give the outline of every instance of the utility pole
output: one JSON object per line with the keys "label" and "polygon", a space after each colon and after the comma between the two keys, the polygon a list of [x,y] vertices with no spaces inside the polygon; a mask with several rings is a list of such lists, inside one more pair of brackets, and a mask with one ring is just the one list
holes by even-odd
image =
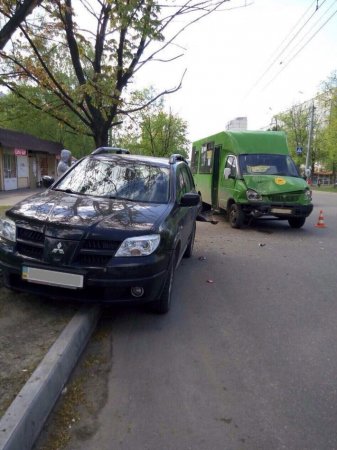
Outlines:
{"label": "utility pole", "polygon": [[308,141],[306,157],[305,170],[306,175],[309,176],[311,175],[310,160],[310,153],[312,142],[313,137],[314,121],[314,113],[315,107],[313,102],[311,107],[310,116],[309,132],[308,137]]}

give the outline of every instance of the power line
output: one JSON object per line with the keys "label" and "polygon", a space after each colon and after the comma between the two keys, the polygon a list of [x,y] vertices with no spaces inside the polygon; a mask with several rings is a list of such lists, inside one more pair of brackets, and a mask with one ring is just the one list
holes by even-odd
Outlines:
{"label": "power line", "polygon": [[[262,74],[253,85],[250,90],[248,94],[255,88],[270,70],[275,63],[280,57],[297,36],[300,32],[305,26],[312,18],[317,11],[320,6],[327,0],[324,0],[322,4],[318,6],[317,0],[314,0],[308,8],[302,15],[300,18],[287,34],[287,35],[279,45],[276,50],[277,51],[282,48],[277,54],[269,64],[265,71]],[[289,38],[291,34],[297,27],[305,16],[316,2],[316,8],[309,18],[304,24],[297,32],[288,43],[283,49],[282,47],[283,45]]]}
{"label": "power line", "polygon": [[[246,94],[244,98],[247,98],[258,84],[259,84],[280,58],[287,50],[299,35],[309,23],[313,18],[317,12],[324,4],[328,0],[323,0],[319,5],[319,0],[314,0],[302,15],[295,25],[291,29],[286,37],[276,49],[281,49],[273,59],[267,68],[257,80]],[[288,53],[290,53],[299,46],[299,45],[305,38],[309,33],[322,19],[332,7],[337,0],[335,0],[328,8],[320,17],[305,35],[291,48]],[[296,31],[296,30],[301,22],[307,15],[314,5],[315,3],[315,10],[306,20],[304,24]],[[266,84],[263,88],[263,90],[270,85],[273,80],[287,67],[290,62],[289,60],[282,68],[279,73],[274,76],[271,81]],[[291,59],[291,61],[295,58],[300,51],[311,41],[314,36],[312,36],[306,43]],[[316,35],[320,30],[331,18],[331,16],[315,34]],[[279,65],[284,63],[283,61],[279,61]],[[287,57],[283,57],[283,60],[287,60]],[[283,45],[287,40],[287,43],[284,47]],[[293,32],[295,34],[292,36]]]}
{"label": "power line", "polygon": [[[295,58],[312,40],[321,30],[336,14],[337,12],[337,8],[322,25],[305,43],[282,67],[282,69],[263,87],[263,91],[280,75],[283,71]],[[334,1],[336,4],[337,0]]]}
{"label": "power line", "polygon": [[[325,11],[318,19],[309,29],[295,45],[291,50],[293,51],[297,49],[299,46],[310,33],[322,20],[326,15],[332,8],[336,1],[334,1]],[[283,60],[282,62],[279,63],[283,63]]]}

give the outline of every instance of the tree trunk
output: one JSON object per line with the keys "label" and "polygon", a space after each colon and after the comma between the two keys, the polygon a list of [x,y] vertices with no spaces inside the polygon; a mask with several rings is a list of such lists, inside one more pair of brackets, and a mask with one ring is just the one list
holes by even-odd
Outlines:
{"label": "tree trunk", "polygon": [[95,130],[94,138],[95,142],[96,148],[103,147],[105,147],[109,145],[109,140],[108,129],[101,127],[100,128]]}

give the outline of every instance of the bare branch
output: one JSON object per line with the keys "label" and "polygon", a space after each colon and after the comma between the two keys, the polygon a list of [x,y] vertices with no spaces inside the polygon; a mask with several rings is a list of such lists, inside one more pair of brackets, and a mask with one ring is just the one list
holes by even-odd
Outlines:
{"label": "bare branch", "polygon": [[144,104],[140,105],[137,107],[126,110],[119,109],[117,112],[119,113],[117,114],[127,115],[142,110],[146,108],[155,102],[159,98],[164,96],[170,94],[177,92],[181,88],[183,80],[184,77],[187,71],[188,70],[185,70],[178,85],[174,88],[166,90],[163,91],[154,96],[154,97]]}
{"label": "bare branch", "polygon": [[[231,0],[221,0],[215,3],[212,7],[208,8],[206,6],[214,3],[207,0],[196,5],[188,6],[192,2],[189,0],[185,4],[181,6],[179,10],[173,14],[167,17],[162,23],[162,25],[159,30],[161,33],[179,16],[185,14],[189,14],[196,11],[202,11],[202,14],[197,17],[183,26],[169,39],[158,49],[148,56],[145,60],[141,62],[135,70],[135,73],[140,70],[140,68],[144,66],[145,63],[151,60],[159,53],[160,53],[176,40],[184,31],[193,25],[220,8],[220,6]],[[148,47],[151,42],[150,40],[146,43],[145,48]]]}

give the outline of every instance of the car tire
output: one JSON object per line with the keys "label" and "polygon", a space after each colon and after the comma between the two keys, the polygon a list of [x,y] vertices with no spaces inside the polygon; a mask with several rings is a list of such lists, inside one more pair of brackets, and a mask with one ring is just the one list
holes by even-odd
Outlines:
{"label": "car tire", "polygon": [[153,313],[160,314],[166,314],[170,310],[171,302],[172,289],[174,277],[175,267],[175,258],[173,255],[170,265],[167,276],[160,298],[151,304],[151,309]]}
{"label": "car tire", "polygon": [[193,229],[190,237],[189,240],[188,246],[187,246],[183,256],[185,258],[189,258],[192,256],[193,252],[194,244],[196,229],[196,224],[194,223]]}
{"label": "car tire", "polygon": [[291,228],[297,228],[295,229],[301,228],[304,224],[306,220],[306,218],[304,217],[294,217],[296,218],[292,218],[288,219],[288,222]]}
{"label": "car tire", "polygon": [[228,216],[229,222],[232,228],[236,228],[238,229],[242,227],[244,223],[245,219],[245,215],[242,211],[240,207],[240,206],[235,203],[234,203],[230,206]]}

